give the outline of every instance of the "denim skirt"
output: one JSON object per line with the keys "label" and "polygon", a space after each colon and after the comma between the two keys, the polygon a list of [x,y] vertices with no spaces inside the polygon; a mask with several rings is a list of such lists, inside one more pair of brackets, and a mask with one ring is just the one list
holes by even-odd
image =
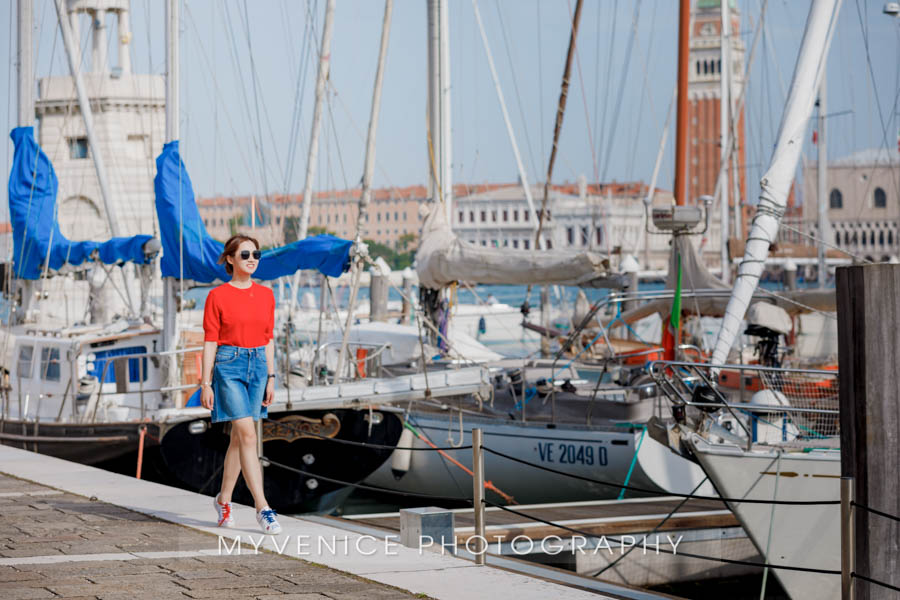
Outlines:
{"label": "denim skirt", "polygon": [[265,351],[265,346],[254,348],[220,345],[217,349],[213,373],[212,385],[214,397],[211,419],[212,423],[234,420],[250,416],[255,420],[267,417],[267,407],[262,407],[267,381],[267,365]]}

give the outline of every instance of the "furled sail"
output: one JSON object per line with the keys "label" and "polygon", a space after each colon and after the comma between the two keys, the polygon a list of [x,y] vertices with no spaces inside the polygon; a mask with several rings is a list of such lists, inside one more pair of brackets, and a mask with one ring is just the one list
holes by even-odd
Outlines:
{"label": "furled sail", "polygon": [[[157,213],[160,225],[163,253],[161,264],[162,275],[203,283],[226,281],[231,278],[217,261],[225,245],[212,238],[207,231],[198,210],[190,178],[179,153],[179,141],[165,143],[162,153],[157,159],[157,173],[154,181]],[[289,275],[303,269],[316,269],[328,276],[337,277],[349,266],[349,253],[353,242],[328,235],[319,235],[264,251],[254,277],[263,280],[270,280]]]}
{"label": "furled sail", "polygon": [[609,261],[605,256],[595,252],[558,250],[547,251],[481,247],[460,239],[451,230],[446,221],[445,212],[439,204],[434,207],[423,225],[422,241],[416,255],[417,273],[421,285],[434,289],[439,289],[455,281],[462,281],[484,284],[585,285],[590,285],[609,276]]}
{"label": "furled sail", "polygon": [[89,260],[112,264],[123,262],[148,263],[155,253],[149,248],[145,253],[145,244],[154,238],[148,235],[114,238],[104,242],[88,241],[71,241],[61,233],[56,217],[56,199],[58,188],[58,180],[52,163],[34,139],[33,126],[13,128],[10,135],[14,145],[14,153],[8,188],[10,216],[13,230],[14,254],[14,276],[21,279],[39,279],[45,266],[51,271],[59,270],[65,265],[78,266]]}
{"label": "furled sail", "polygon": [[800,154],[804,137],[821,79],[841,0],[814,0],[811,6],[776,144],[769,168],[761,180],[761,195],[746,246],[744,258],[739,267],[733,290],[718,336],[712,358],[712,364],[723,364],[739,332],[744,315],[758,284],[771,243],[775,241]]}

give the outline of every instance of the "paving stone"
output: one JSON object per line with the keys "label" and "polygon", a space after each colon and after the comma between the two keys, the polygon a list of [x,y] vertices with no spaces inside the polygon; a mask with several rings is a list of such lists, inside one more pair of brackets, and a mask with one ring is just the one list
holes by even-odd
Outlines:
{"label": "paving stone", "polygon": [[[271,596],[277,593],[266,587],[248,587],[246,588],[239,588],[228,590],[227,595],[228,598],[253,598],[261,596]],[[190,598],[222,598],[224,595],[223,591],[219,589],[213,590],[190,590],[185,592],[185,595]],[[277,597],[283,597],[283,594],[277,594]]]}
{"label": "paving stone", "polygon": [[291,593],[289,594],[265,595],[256,597],[255,600],[329,600],[329,597],[318,593]]}

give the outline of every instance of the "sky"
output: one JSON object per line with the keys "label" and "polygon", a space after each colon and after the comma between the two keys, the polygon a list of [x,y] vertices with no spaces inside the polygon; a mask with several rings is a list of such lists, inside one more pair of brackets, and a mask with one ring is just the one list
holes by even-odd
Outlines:
{"label": "sky", "polygon": [[[295,193],[303,191],[313,104],[317,57],[326,0],[183,0],[181,42],[181,148],[198,196]],[[676,76],[677,4],[674,0],[585,0],[554,182],[573,182],[582,174],[590,181],[650,181]],[[529,181],[544,181],[575,0],[482,0],[478,3]],[[882,145],[896,152],[900,133],[900,19],[882,14],[882,0],[844,0],[828,62],[829,155],[835,157]],[[336,0],[331,60],[331,86],[322,126],[314,190],[354,187],[360,185],[384,4],[375,0]],[[519,176],[470,1],[451,0],[449,7],[453,183],[513,182]],[[429,175],[426,136],[426,1],[395,0],[376,148],[375,187],[425,184]],[[765,25],[750,75],[747,97],[747,181],[758,182],[770,158],[809,7],[808,0],[768,0]],[[164,4],[161,0],[132,0],[133,71],[165,73]],[[36,76],[68,74],[52,0],[34,0]],[[4,106],[8,131],[16,124],[15,2],[10,0],[0,13],[0,30],[10,31],[0,77],[9,84]],[[764,0],[740,0],[741,34],[749,51]],[[673,174],[672,130],[657,185],[671,190]],[[13,145],[7,141],[3,157],[9,171]],[[809,133],[804,156],[816,159]],[[759,185],[749,185],[750,196],[755,196]]]}

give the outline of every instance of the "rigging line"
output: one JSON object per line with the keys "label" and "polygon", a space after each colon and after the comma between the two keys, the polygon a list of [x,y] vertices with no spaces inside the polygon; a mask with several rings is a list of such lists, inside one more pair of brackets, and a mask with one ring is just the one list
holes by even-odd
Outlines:
{"label": "rigging line", "polygon": [[286,172],[284,184],[284,194],[289,193],[290,188],[293,177],[294,167],[297,151],[300,140],[300,124],[306,88],[303,84],[306,80],[310,59],[311,48],[315,45],[310,43],[312,27],[311,22],[315,9],[310,10],[311,3],[307,3],[306,19],[302,47],[302,53],[298,67],[298,71],[295,87],[294,102],[288,148],[288,155],[286,163]]}
{"label": "rigging line", "polygon": [[768,290],[760,286],[758,289],[762,292],[775,298],[808,310],[808,311],[817,313],[827,318],[837,321],[837,317],[835,313],[826,312],[816,308],[770,290]]}
{"label": "rigging line", "polygon": [[497,11],[504,44],[510,68],[510,72],[512,79],[518,107],[529,152],[533,173],[537,174],[538,172],[534,158],[529,132],[528,122],[525,116],[518,85],[513,61],[502,12],[499,5],[499,0],[496,0],[495,4]]}
{"label": "rigging line", "polygon": [[782,227],[786,229],[808,238],[816,243],[838,251],[852,258],[856,261],[868,264],[874,264],[870,261],[861,256],[852,253],[815,235],[808,233],[784,223],[782,223]]}
{"label": "rigging line", "polygon": [[334,140],[334,144],[337,155],[345,189],[349,189],[349,185],[340,147],[339,137],[336,129],[334,116],[330,99],[326,93],[326,105],[328,109],[329,119],[331,126]]}
{"label": "rigging line", "polygon": [[[225,10],[226,21],[226,28],[230,38],[231,44],[229,48],[232,61],[241,83],[239,87],[244,106],[243,117],[248,120],[247,127],[255,147],[258,153],[261,140],[257,140],[256,132],[252,126],[252,120],[249,116],[251,111],[250,111],[245,82],[246,80],[243,74],[243,70],[240,63],[240,54],[237,49],[237,43],[227,1],[221,4]],[[258,175],[252,168],[249,173],[254,187],[258,187],[258,181],[255,180]]]}
{"label": "rigging line", "polygon": [[[597,136],[599,101],[599,87],[600,79],[599,75],[600,63],[600,57],[601,37],[600,33],[602,25],[602,18],[601,4],[596,4],[597,14],[597,19],[595,27],[596,38],[595,47],[595,70],[594,102],[593,137],[597,140]],[[614,11],[615,9],[615,4],[612,4]]]}
{"label": "rigging line", "polygon": [[[576,64],[579,80],[579,87],[581,94],[585,116],[587,134],[592,158],[593,172],[594,180],[597,181],[598,169],[598,165],[596,153],[594,146],[591,123],[588,106],[586,98],[586,91],[583,78],[579,49],[576,42],[575,49]],[[570,17],[572,17],[571,0],[567,0]]]}
{"label": "rigging line", "polygon": [[[608,48],[607,57],[606,74],[603,80],[607,82],[611,81],[614,46],[618,30],[617,26],[618,8],[618,2],[614,2],[612,6],[613,15],[612,24],[612,34],[610,37],[610,43]],[[597,139],[600,144],[605,138],[607,116],[610,98],[611,87],[607,85],[605,91],[603,106],[603,112],[601,120],[599,124],[600,128],[600,134]],[[601,159],[606,158],[601,153]],[[598,147],[598,151],[603,149]]]}
{"label": "rigging line", "polygon": [[[250,165],[250,159],[244,152],[244,148],[243,144],[239,143],[241,140],[236,129],[230,112],[226,104],[222,104],[227,121],[235,140],[235,145],[249,175],[253,178],[253,171]],[[186,19],[194,29],[197,39],[199,39],[199,32],[195,20],[189,7],[185,4],[185,11]],[[197,45],[201,51],[201,55],[207,67],[207,71],[213,73],[217,72],[213,69],[205,48],[202,43]],[[217,79],[213,78],[213,85],[218,97],[225,97],[218,85]],[[201,70],[205,76],[205,72]]]}
{"label": "rigging line", "polygon": [[[247,6],[247,0],[244,0],[244,10],[243,21],[249,56],[251,77],[251,84],[253,88],[253,93],[257,123],[257,127],[260,139],[260,144],[259,148],[263,183],[263,189],[267,203],[270,198],[266,172],[267,162],[266,164],[265,156],[263,136],[259,105],[259,86],[258,77],[251,40],[249,14]],[[275,163],[280,165],[276,160]]]}
{"label": "rigging line", "polygon": [[641,0],[636,0],[632,21],[632,26],[629,35],[625,57],[625,63],[623,67],[612,122],[612,127],[607,142],[607,148],[602,175],[603,181],[607,177],[610,159],[612,154],[612,148],[615,138],[624,91],[634,42],[637,36],[639,21],[641,4]]}

